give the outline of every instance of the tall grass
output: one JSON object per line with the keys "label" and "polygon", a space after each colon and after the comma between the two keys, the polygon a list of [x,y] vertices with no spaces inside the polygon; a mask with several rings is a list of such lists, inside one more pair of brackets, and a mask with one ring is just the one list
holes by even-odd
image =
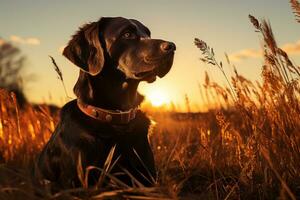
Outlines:
{"label": "tall grass", "polygon": [[[230,142],[230,147],[235,146],[236,151],[233,155],[234,159],[239,165],[241,172],[241,179],[245,176],[251,181],[259,177],[264,177],[260,185],[255,181],[251,188],[259,186],[269,187],[276,185],[280,190],[280,194],[283,198],[287,196],[292,199],[296,199],[288,183],[299,193],[300,161],[299,147],[300,115],[300,106],[299,102],[300,88],[299,82],[300,74],[300,67],[292,63],[286,52],[278,47],[270,25],[267,21],[263,20],[260,23],[254,16],[248,15],[256,31],[261,34],[263,42],[263,54],[265,63],[262,68],[262,83],[257,82],[253,83],[242,76],[234,68],[235,76],[231,78],[231,83],[228,82],[230,88],[234,88],[234,92],[220,86],[216,83],[210,83],[208,77],[206,77],[205,87],[215,91],[216,95],[223,99],[231,109],[232,114],[227,115],[219,111],[216,117],[220,130],[219,137],[223,137],[220,142],[225,139],[226,134],[235,144]],[[219,63],[215,60],[213,50],[203,41],[195,38],[195,44],[202,52],[204,56],[203,61],[218,67],[227,79],[227,77],[223,70],[222,62]],[[227,100],[231,95],[232,101]],[[226,157],[234,152],[230,151]]]}
{"label": "tall grass", "polygon": [[[262,37],[264,57],[264,64],[262,68],[262,82],[252,82],[238,73],[234,68],[234,77],[229,77],[225,74],[222,62],[217,62],[211,49],[204,41],[196,40],[196,44],[203,54],[203,60],[219,68],[228,81],[225,87],[211,81],[207,73],[205,79],[204,90],[200,88],[202,96],[207,104],[213,104],[218,107],[206,113],[197,113],[180,114],[175,112],[163,113],[148,113],[153,121],[149,134],[158,172],[158,180],[154,188],[134,187],[127,187],[121,184],[104,186],[100,184],[95,188],[88,187],[85,176],[89,169],[82,169],[79,164],[78,171],[82,181],[82,188],[54,192],[49,189],[49,184],[43,184],[33,187],[28,174],[30,164],[48,139],[58,119],[57,112],[51,112],[50,107],[43,105],[37,106],[29,105],[23,110],[19,110],[14,96],[4,90],[0,90],[0,153],[1,157],[0,176],[0,199],[35,199],[43,198],[56,199],[62,198],[73,199],[84,199],[88,198],[101,199],[270,199],[295,199],[300,198],[300,112],[299,98],[300,88],[299,84],[300,68],[291,61],[286,53],[278,47],[269,23],[265,20],[259,21],[255,17],[249,16],[256,32],[260,33]],[[107,165],[103,170],[103,174],[109,176],[109,166],[113,165],[108,158]],[[186,97],[187,109],[190,105],[188,97]],[[228,58],[228,65],[232,64]]]}

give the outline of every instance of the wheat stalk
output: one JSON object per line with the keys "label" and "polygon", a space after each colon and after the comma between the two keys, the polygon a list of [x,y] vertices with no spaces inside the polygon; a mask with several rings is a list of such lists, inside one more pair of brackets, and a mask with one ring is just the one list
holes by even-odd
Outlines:
{"label": "wheat stalk", "polygon": [[300,22],[300,3],[296,0],[290,0],[290,3],[293,10],[294,15],[295,13],[296,20],[299,24]]}
{"label": "wheat stalk", "polygon": [[54,66],[54,68],[57,74],[58,74],[58,78],[61,82],[63,86],[64,90],[65,93],[67,98],[71,99],[72,98],[68,95],[64,82],[63,75],[55,60],[52,56],[49,55],[50,58]]}
{"label": "wheat stalk", "polygon": [[223,67],[223,63],[216,60],[214,51],[211,47],[207,45],[207,43],[202,40],[195,38],[194,40],[194,44],[195,44],[197,48],[199,48],[202,53],[203,57],[204,58],[200,58],[201,61],[212,65],[217,66],[222,73],[226,80],[231,91],[234,101],[237,101],[236,94],[232,87],[232,86],[225,72]]}

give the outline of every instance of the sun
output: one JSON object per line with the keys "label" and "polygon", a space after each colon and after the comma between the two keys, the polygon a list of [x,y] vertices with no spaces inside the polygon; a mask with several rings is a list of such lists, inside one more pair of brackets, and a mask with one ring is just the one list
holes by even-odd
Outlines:
{"label": "sun", "polygon": [[153,106],[157,107],[167,104],[169,104],[170,101],[167,95],[167,93],[161,90],[156,89],[156,90],[151,91],[146,95],[146,99],[148,99]]}

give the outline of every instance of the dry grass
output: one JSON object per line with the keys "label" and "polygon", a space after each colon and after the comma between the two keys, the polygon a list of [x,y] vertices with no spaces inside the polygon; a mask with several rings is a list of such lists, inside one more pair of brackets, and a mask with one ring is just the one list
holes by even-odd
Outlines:
{"label": "dry grass", "polygon": [[[206,43],[200,40],[196,40],[196,44],[205,56],[202,60],[218,67],[228,80],[228,86],[224,87],[212,82],[207,75],[202,92],[203,101],[218,108],[202,114],[160,113],[149,113],[153,120],[153,125],[150,130],[151,141],[159,174],[156,187],[151,188],[137,187],[127,187],[121,184],[90,188],[86,184],[85,175],[86,171],[79,166],[78,170],[82,181],[82,188],[60,191],[56,193],[50,191],[47,183],[33,187],[29,174],[34,158],[48,139],[58,118],[56,112],[52,112],[49,106],[35,106],[29,105],[23,110],[18,109],[14,96],[3,90],[0,91],[0,154],[1,158],[0,175],[0,199],[38,199],[42,198],[55,199],[203,199],[295,199],[300,198],[300,102],[299,67],[291,62],[287,54],[277,46],[270,25],[265,21],[260,22],[253,17],[249,17],[256,30],[262,35],[264,56],[265,63],[262,70],[263,83],[251,82],[239,74],[234,67],[235,76],[228,78],[223,70],[223,64],[215,60],[213,52]],[[109,175],[109,167],[113,165],[108,160],[104,175]],[[187,105],[190,102],[186,96]]]}
{"label": "dry grass", "polygon": [[290,0],[290,3],[296,18],[297,22],[300,23],[300,3],[296,0]]}

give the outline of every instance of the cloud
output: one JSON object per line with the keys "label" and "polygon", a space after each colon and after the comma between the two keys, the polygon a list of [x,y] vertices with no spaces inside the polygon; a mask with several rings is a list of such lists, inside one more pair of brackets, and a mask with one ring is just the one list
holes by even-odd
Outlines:
{"label": "cloud", "polygon": [[23,38],[19,36],[15,35],[11,35],[10,38],[11,41],[17,43],[31,45],[40,45],[40,43],[41,43],[39,39],[34,37]]}
{"label": "cloud", "polygon": [[64,46],[60,46],[58,50],[60,53],[63,53],[63,51],[66,46],[67,45],[62,45]]}
{"label": "cloud", "polygon": [[300,55],[300,40],[299,40],[295,43],[288,43],[282,46],[282,49],[287,53],[291,55]]}
{"label": "cloud", "polygon": [[[229,59],[234,62],[240,62],[243,60],[250,58],[260,58],[264,55],[263,54],[262,50],[250,49],[244,49],[237,52],[228,55]],[[296,41],[298,42],[292,43],[287,43],[281,46],[281,50],[282,48],[287,54],[292,55],[300,55],[300,40]]]}
{"label": "cloud", "polygon": [[36,38],[27,38],[26,41],[27,44],[32,45],[39,45],[40,44],[40,40]]}
{"label": "cloud", "polygon": [[262,56],[262,52],[261,50],[249,49],[243,49],[243,50],[233,53],[229,55],[228,56],[231,61],[236,62],[240,62],[242,60],[249,58],[258,58]]}
{"label": "cloud", "polygon": [[18,43],[23,43],[24,42],[22,38],[18,36],[14,35],[11,35],[10,38],[11,41]]}
{"label": "cloud", "polygon": [[4,40],[0,38],[0,45],[1,47],[4,43],[5,45],[5,40]]}

